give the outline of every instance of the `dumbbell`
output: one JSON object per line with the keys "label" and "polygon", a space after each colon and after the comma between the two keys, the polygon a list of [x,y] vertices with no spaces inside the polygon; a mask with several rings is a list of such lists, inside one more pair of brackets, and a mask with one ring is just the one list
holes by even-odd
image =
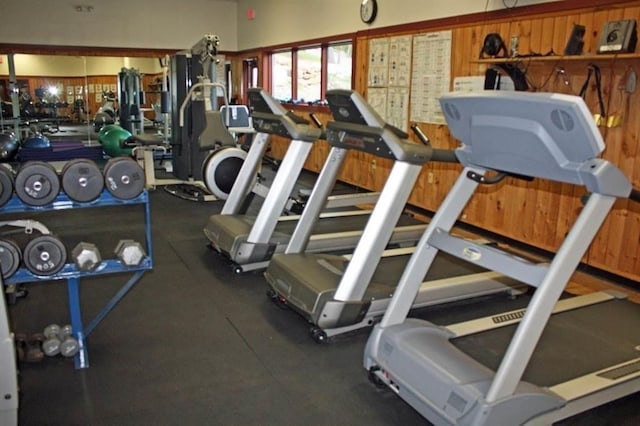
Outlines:
{"label": "dumbbell", "polygon": [[60,354],[60,346],[61,342],[60,337],[61,327],[56,324],[51,324],[46,327],[45,328],[43,333],[45,338],[44,342],[42,344],[42,349],[47,356],[54,356]]}
{"label": "dumbbell", "polygon": [[42,346],[44,340],[44,336],[40,333],[36,333],[28,337],[26,341],[26,345],[24,349],[25,352],[24,357],[25,362],[39,362],[44,359],[44,355],[43,351]]}
{"label": "dumbbell", "polygon": [[72,249],[71,256],[78,270],[83,271],[93,271],[99,266],[102,261],[101,255],[98,247],[94,244],[86,242],[80,242]]}
{"label": "dumbbell", "polygon": [[64,325],[61,330],[61,336],[60,352],[62,356],[67,357],[73,357],[78,353],[79,349],[79,344],[77,340],[73,337],[72,332],[72,325]]}
{"label": "dumbbell", "polygon": [[78,352],[79,348],[78,342],[72,335],[72,328],[69,324],[62,327],[56,324],[51,324],[44,329],[45,340],[42,345],[44,353],[48,356],[54,356],[60,354],[66,357],[72,357]]}
{"label": "dumbbell", "polygon": [[128,239],[120,240],[114,251],[118,259],[126,266],[136,266],[140,264],[146,255],[144,249],[140,243],[134,240]]}

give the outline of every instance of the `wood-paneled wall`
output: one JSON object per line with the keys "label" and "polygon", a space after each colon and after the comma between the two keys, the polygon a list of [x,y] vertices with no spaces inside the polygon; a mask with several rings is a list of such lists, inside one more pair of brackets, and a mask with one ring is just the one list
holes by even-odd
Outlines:
{"label": "wood-paneled wall", "polygon": [[[613,128],[600,127],[607,146],[603,157],[619,166],[636,188],[640,188],[640,94],[640,87],[630,95],[623,92],[630,70],[640,74],[640,56],[619,55],[605,60],[594,56],[603,24],[608,21],[631,18],[640,21],[640,1],[615,2],[591,1],[589,7],[576,6],[574,10],[548,12],[541,8],[529,8],[532,12],[525,15],[503,11],[499,16],[487,15],[472,22],[453,24],[449,21],[428,22],[390,29],[388,33],[362,34],[357,36],[355,71],[356,91],[366,94],[369,39],[404,34],[419,34],[433,31],[453,30],[451,77],[483,75],[490,64],[478,60],[485,34],[498,31],[508,44],[511,35],[519,36],[519,54],[556,52],[555,56],[543,60],[522,58],[520,66],[527,70],[527,76],[535,90],[577,94],[586,79],[588,65],[592,61],[601,68],[603,96],[607,111],[623,116],[621,126]],[[559,184],[541,180],[526,182],[510,178],[498,185],[483,187],[466,208],[461,218],[466,223],[548,251],[555,251],[581,209],[583,189],[567,184]],[[583,260],[587,264],[640,283],[640,204],[620,199]],[[436,210],[459,174],[459,167],[434,163],[425,166],[419,181],[410,198],[410,203],[430,211]],[[389,171],[390,162],[362,154],[349,156],[341,176],[342,180],[372,190],[380,189]],[[584,56],[580,58],[563,58],[562,54],[575,22],[586,27]],[[437,148],[455,148],[457,143],[450,135],[446,126],[418,123]],[[311,170],[318,171],[329,149],[320,142],[305,165]],[[593,78],[584,98],[593,113],[600,112]],[[282,148],[274,147],[273,156],[277,156]],[[330,118],[325,114],[320,117],[325,121]]]}

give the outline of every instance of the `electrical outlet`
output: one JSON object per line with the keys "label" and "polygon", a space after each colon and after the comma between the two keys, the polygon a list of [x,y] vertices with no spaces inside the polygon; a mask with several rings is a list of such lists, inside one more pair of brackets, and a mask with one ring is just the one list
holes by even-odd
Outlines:
{"label": "electrical outlet", "polygon": [[433,184],[434,182],[434,176],[433,172],[428,172],[427,179],[427,181],[429,184]]}

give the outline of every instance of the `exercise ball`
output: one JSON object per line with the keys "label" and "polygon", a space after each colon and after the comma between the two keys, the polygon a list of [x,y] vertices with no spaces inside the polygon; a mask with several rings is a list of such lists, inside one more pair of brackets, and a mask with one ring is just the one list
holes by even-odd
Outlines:
{"label": "exercise ball", "polygon": [[13,160],[17,153],[19,148],[19,144],[18,140],[12,132],[2,132],[0,135],[0,161],[5,162]]}
{"label": "exercise ball", "polygon": [[98,140],[101,144],[105,153],[110,157],[129,156],[131,155],[132,148],[123,146],[125,142],[132,137],[131,133],[125,129],[115,124],[110,124],[103,127],[98,134]]}
{"label": "exercise ball", "polygon": [[50,148],[51,143],[48,137],[39,133],[30,136],[23,141],[23,148],[35,149]]}

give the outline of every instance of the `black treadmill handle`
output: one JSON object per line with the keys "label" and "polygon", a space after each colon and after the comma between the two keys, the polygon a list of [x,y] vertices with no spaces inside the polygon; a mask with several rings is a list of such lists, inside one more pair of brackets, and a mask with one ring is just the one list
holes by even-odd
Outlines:
{"label": "black treadmill handle", "polygon": [[396,136],[401,139],[409,139],[409,135],[405,132],[398,128],[388,123],[386,123],[385,125],[384,123],[384,128],[389,130]]}
{"label": "black treadmill handle", "polygon": [[432,155],[430,161],[434,161],[448,163],[460,163],[455,153],[455,150],[441,149],[432,149]]}
{"label": "black treadmill handle", "polygon": [[290,118],[294,123],[300,125],[300,124],[304,125],[308,125],[309,121],[291,111],[287,111],[286,116]]}
{"label": "black treadmill handle", "polygon": [[313,122],[318,128],[323,129],[324,129],[324,127],[322,123],[316,115],[313,112],[309,114],[309,116]]}
{"label": "black treadmill handle", "polygon": [[430,141],[429,139],[419,127],[416,122],[410,126],[412,130],[414,133],[424,145],[428,146],[430,145]]}
{"label": "black treadmill handle", "polygon": [[317,127],[321,129],[321,133],[318,139],[325,140],[327,139],[326,135],[326,131],[325,128],[322,123],[314,113],[309,113],[309,116],[313,122]]}

